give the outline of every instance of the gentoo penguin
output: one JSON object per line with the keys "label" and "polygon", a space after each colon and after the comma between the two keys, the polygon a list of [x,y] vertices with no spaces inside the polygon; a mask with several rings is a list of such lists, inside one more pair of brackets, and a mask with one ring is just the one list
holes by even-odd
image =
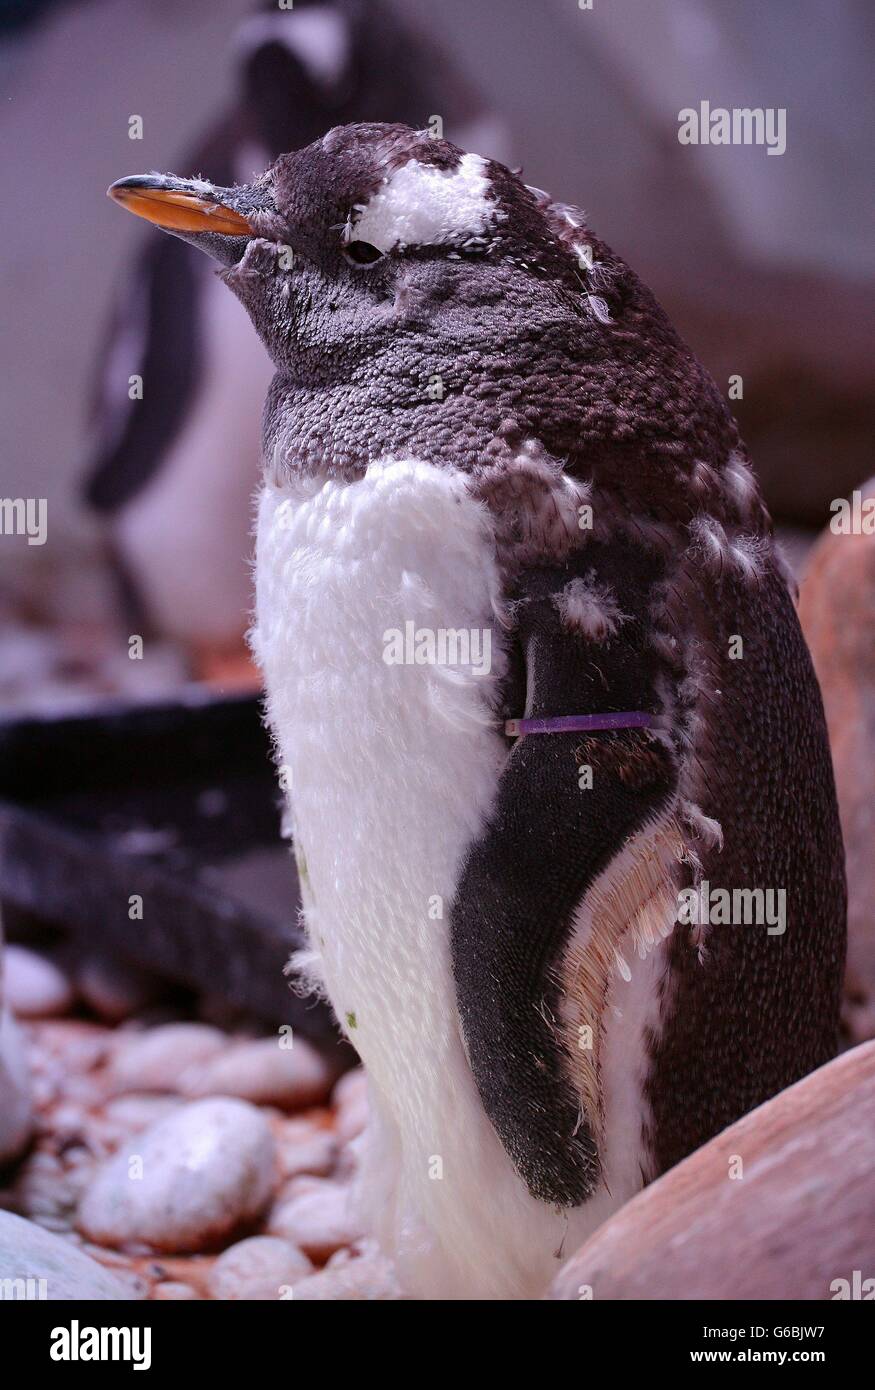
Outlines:
{"label": "gentoo penguin", "polygon": [[[85,466],[87,503],[106,519],[109,545],[128,619],[139,633],[175,638],[194,651],[198,669],[209,675],[242,644],[251,596],[251,519],[247,508],[258,477],[262,406],[274,368],[239,304],[222,289],[202,258],[182,242],[148,239],[120,290],[97,368],[92,437]],[[507,132],[449,62],[377,0],[302,1],[280,11],[272,0],[241,24],[233,39],[240,88],[233,108],[185,162],[220,185],[250,178],[287,149],[305,145],[335,123],[382,118],[425,123],[437,112],[454,138],[505,158]]]}
{"label": "gentoo penguin", "polygon": [[638,1189],[749,1109],[831,1057],[835,1046],[844,946],[842,846],[820,696],[754,477],[723,399],[635,274],[591,232],[584,218],[494,162],[398,124],[360,124],[333,130],[244,187],[218,188],[168,175],[123,178],[109,192],[123,205],[207,251],[251,317],[276,365],[264,417],[265,476],[258,503],[255,639],[304,888],[311,975],[320,980],[370,1075],[372,1112],[361,1185],[374,1228],[415,1296],[514,1299],[540,1295],[563,1257]]}

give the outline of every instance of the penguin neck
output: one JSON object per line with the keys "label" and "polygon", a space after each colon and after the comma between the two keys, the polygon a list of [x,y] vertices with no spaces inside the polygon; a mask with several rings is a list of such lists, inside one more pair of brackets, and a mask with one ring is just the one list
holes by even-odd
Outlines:
{"label": "penguin neck", "polygon": [[[611,357],[595,350],[581,324],[558,319],[518,331],[511,340],[479,341],[475,353],[456,343],[431,339],[428,350],[407,362],[392,341],[358,362],[345,361],[309,380],[277,373],[269,394],[264,415],[264,453],[278,477],[321,476],[346,481],[358,480],[377,459],[409,457],[471,473],[490,462],[496,439],[533,441],[570,474],[617,493],[628,508],[685,524],[692,515],[688,478],[697,458],[718,466],[738,443],[736,428],[713,382],[669,331],[643,358],[635,335],[616,345]],[[652,384],[655,371],[672,385],[655,397]]]}
{"label": "penguin neck", "polygon": [[528,342],[516,339],[511,350],[499,340],[486,352],[478,351],[476,365],[470,367],[458,345],[437,343],[411,367],[399,372],[397,354],[379,352],[341,379],[322,380],[313,384],[277,375],[269,393],[264,420],[265,459],[281,458],[289,476],[318,474],[349,482],[362,477],[370,464],[380,459],[409,457],[471,473],[489,456],[490,443],[511,429],[521,439],[534,438],[554,457],[566,460],[580,439],[579,375],[573,363],[560,357],[556,374],[546,383],[540,375],[536,392],[528,390],[538,357],[543,351],[544,333]]}

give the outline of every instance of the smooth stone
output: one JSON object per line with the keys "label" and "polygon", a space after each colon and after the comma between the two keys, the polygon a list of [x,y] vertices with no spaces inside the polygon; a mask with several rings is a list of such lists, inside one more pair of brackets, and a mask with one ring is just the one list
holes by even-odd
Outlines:
{"label": "smooth stone", "polygon": [[300,1178],[293,1181],[291,1194],[275,1205],[270,1214],[268,1225],[269,1232],[296,1245],[315,1261],[321,1263],[340,1248],[354,1242],[363,1233],[350,1211],[348,1186],[330,1180],[314,1178]]}
{"label": "smooth stone", "polygon": [[283,1181],[303,1174],[327,1177],[333,1172],[338,1158],[338,1143],[332,1130],[316,1126],[304,1119],[290,1119],[284,1121],[276,1133],[279,1171]]}
{"label": "smooth stone", "polygon": [[107,1102],[104,1108],[104,1117],[124,1134],[139,1132],[178,1111],[185,1102],[179,1096],[164,1094],[128,1092],[115,1097]]}
{"label": "smooth stone", "polygon": [[278,1037],[231,1044],[226,1051],[187,1071],[181,1079],[181,1088],[188,1096],[230,1095],[261,1105],[271,1105],[281,1109],[298,1109],[323,1103],[329,1095],[335,1074],[319,1052],[304,1040],[296,1038],[291,1048],[281,1047]]}
{"label": "smooth stone", "polygon": [[293,1301],[321,1301],[325,1300],[352,1301],[400,1300],[404,1298],[391,1262],[384,1256],[378,1254],[362,1256],[324,1269],[295,1285],[293,1291]]}
{"label": "smooth stone", "polygon": [[[800,587],[799,616],[819,680],[827,723],[844,842],[848,898],[848,940],[846,993],[844,1017],[847,1034],[854,1042],[872,1036],[875,1001],[875,913],[872,906],[875,889],[875,646],[872,635],[872,614],[875,609],[875,534],[835,534],[828,525],[822,533],[810,557]],[[863,501],[875,498],[875,477],[857,487]]]}
{"label": "smooth stone", "polygon": [[255,1236],[239,1242],[229,1248],[218,1258],[209,1275],[208,1286],[212,1298],[223,1300],[277,1301],[284,1297],[291,1285],[312,1273],[313,1265],[306,1255],[290,1242],[271,1236]]}
{"label": "smooth stone", "polygon": [[167,1281],[156,1285],[152,1296],[155,1301],[190,1301],[197,1300],[201,1297],[192,1286],[181,1282]]}
{"label": "smooth stone", "polygon": [[364,1069],[360,1067],[346,1073],[337,1083],[332,1094],[332,1103],[336,1116],[336,1133],[340,1144],[346,1144],[363,1132],[368,1121],[369,1111],[367,1084],[367,1077]]}
{"label": "smooth stone", "polygon": [[97,1171],[86,1191],[79,1210],[79,1230],[99,1244],[117,1247],[135,1245],[173,1253],[194,1252],[214,1245],[259,1215],[271,1197],[276,1175],[274,1142],[267,1119],[256,1108],[239,1100],[221,1098],[188,1104],[133,1138]]}
{"label": "smooth stone", "polygon": [[[132,1300],[140,1296],[134,1283],[120,1279],[81,1251],[72,1243],[19,1216],[0,1210],[0,1282],[10,1281],[46,1280],[44,1297],[49,1300]],[[43,1297],[42,1289],[37,1285],[37,1292],[30,1297]]]}
{"label": "smooth stone", "polygon": [[135,1032],[121,1037],[109,1071],[110,1084],[116,1092],[131,1092],[156,1091],[178,1092],[181,1077],[186,1069],[216,1055],[230,1045],[227,1035],[215,1028],[199,1023],[173,1023],[152,1028],[144,1032]]}
{"label": "smooth stone", "polygon": [[833,1300],[840,1291],[836,1281],[845,1280],[852,1290],[855,1270],[875,1278],[875,1136],[871,1120],[875,1110],[875,1042],[848,1051],[743,1117],[658,1179],[610,1217],[562,1268],[546,1297],[555,1300],[783,1300],[802,1301]]}
{"label": "smooth stone", "polygon": [[4,952],[3,971],[3,995],[14,1014],[24,1018],[42,1018],[62,1015],[70,1009],[74,1000],[74,991],[68,978],[56,964],[45,956],[18,945],[7,945]]}
{"label": "smooth stone", "polygon": [[81,962],[76,972],[76,985],[81,998],[103,1021],[117,1023],[138,1013],[155,1001],[160,992],[160,983],[152,976],[120,961],[91,958]]}

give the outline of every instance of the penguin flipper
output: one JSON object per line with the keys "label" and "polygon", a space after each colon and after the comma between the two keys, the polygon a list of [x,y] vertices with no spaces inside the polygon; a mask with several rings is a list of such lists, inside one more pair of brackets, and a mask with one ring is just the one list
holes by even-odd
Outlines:
{"label": "penguin flipper", "polygon": [[[644,727],[609,732],[531,734],[517,741],[508,756],[488,823],[466,855],[450,916],[453,967],[463,1038],[482,1103],[504,1146],[534,1197],[562,1206],[576,1206],[594,1192],[600,1171],[596,1140],[573,1080],[571,1060],[559,1036],[562,991],[559,966],[572,935],[575,912],[598,878],[629,843],[670,812],[677,786],[675,759],[667,741]],[[647,598],[652,576],[623,579],[636,560],[617,551],[602,557],[618,584],[612,588],[586,572],[597,550],[592,547],[585,567],[577,560],[563,569],[529,571],[519,582],[513,608],[528,697],[526,716],[537,717],[635,710],[657,713],[659,662],[647,641]]]}

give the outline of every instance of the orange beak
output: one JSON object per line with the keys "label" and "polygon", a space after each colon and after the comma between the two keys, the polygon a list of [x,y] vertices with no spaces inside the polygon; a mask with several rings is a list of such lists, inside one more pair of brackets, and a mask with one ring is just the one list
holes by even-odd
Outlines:
{"label": "orange beak", "polygon": [[108,196],[129,211],[164,229],[195,233],[204,232],[230,236],[252,236],[256,233],[246,218],[222,200],[219,195],[232,193],[229,189],[209,189],[192,187],[193,182],[160,175],[135,175],[114,182],[107,191]]}

